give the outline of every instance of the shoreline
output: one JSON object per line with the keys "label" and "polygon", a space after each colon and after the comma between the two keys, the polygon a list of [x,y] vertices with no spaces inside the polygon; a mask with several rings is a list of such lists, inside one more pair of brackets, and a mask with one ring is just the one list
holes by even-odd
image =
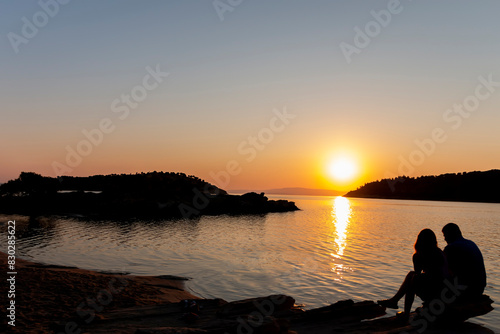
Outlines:
{"label": "shoreline", "polygon": [[[279,329],[276,333],[322,334],[331,333],[332,328],[345,333],[367,333],[374,331],[381,333],[394,333],[404,331],[408,333],[420,333],[417,328],[400,326],[395,317],[387,315],[384,308],[371,301],[361,301],[343,300],[333,304],[305,310],[295,306],[295,299],[289,296],[281,295],[253,298],[228,302],[219,298],[205,298],[186,286],[188,278],[168,275],[147,276],[108,272],[101,270],[75,268],[70,261],[66,266],[47,264],[16,258],[15,311],[15,327],[7,325],[8,317],[2,317],[0,332],[13,333],[111,333],[134,334],[209,333],[219,334],[236,333],[249,333],[247,324],[254,324],[252,317],[266,319],[267,323],[258,326],[253,333],[268,333],[266,326]],[[0,310],[8,315],[8,277],[7,254],[0,251],[0,261],[3,271],[0,292],[5,302],[0,303]],[[467,322],[454,329],[457,333],[494,333],[478,324]],[[193,315],[190,308],[185,308],[184,300],[195,301],[198,313]],[[28,227],[28,218],[18,216],[19,232]],[[287,301],[283,305],[275,300]],[[274,312],[268,312],[269,306]]]}
{"label": "shoreline", "polygon": [[[38,333],[53,332],[56,325],[65,323],[76,329],[68,332],[75,332],[82,325],[90,325],[98,320],[105,313],[119,309],[150,305],[158,305],[172,303],[177,303],[185,299],[202,299],[187,291],[184,283],[188,278],[172,276],[142,276],[106,273],[77,268],[42,264],[16,258],[15,268],[17,273],[15,284],[15,328],[7,324],[8,318],[3,317],[1,324],[2,329],[7,329],[13,333]],[[0,251],[0,262],[2,269],[3,282],[6,282],[7,270],[7,254]],[[0,294],[7,297],[8,288],[7,284],[2,284]],[[1,303],[0,308],[3,314],[7,314],[7,304]]]}
{"label": "shoreline", "polygon": [[[15,327],[7,325],[8,317],[3,318],[0,330],[9,333],[84,333],[157,334],[188,333],[196,334],[205,333],[223,334],[228,333],[254,333],[325,334],[337,331],[348,333],[399,333],[403,331],[409,333],[421,333],[420,328],[400,323],[396,317],[385,317],[385,308],[371,301],[361,301],[343,300],[330,305],[305,311],[295,305],[294,298],[284,295],[275,295],[228,302],[218,298],[206,299],[194,295],[185,289],[187,278],[167,275],[157,276],[141,276],[98,272],[79,268],[42,264],[16,258],[15,307]],[[465,322],[453,327],[456,333],[479,333],[492,334],[491,330],[476,324]],[[4,269],[3,273],[7,275],[7,254],[0,252],[0,263]],[[7,284],[2,284],[0,294],[7,295]],[[3,302],[0,308],[7,315],[7,306]],[[433,334],[442,333],[439,329],[424,332]]]}

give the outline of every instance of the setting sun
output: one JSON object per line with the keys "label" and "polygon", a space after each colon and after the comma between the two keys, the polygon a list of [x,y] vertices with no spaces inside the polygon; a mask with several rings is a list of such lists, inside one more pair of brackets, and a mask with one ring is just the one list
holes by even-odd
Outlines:
{"label": "setting sun", "polygon": [[354,160],[348,157],[339,157],[331,161],[328,167],[328,172],[330,177],[332,177],[335,181],[342,182],[348,182],[354,179],[358,173],[358,167]]}

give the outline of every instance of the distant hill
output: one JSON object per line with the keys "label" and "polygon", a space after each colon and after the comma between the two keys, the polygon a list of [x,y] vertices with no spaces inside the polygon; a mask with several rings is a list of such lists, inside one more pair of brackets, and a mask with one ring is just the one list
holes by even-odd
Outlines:
{"label": "distant hill", "polygon": [[353,191],[348,192],[345,196],[350,197],[375,198],[400,199],[427,200],[450,201],[479,202],[487,202],[500,203],[500,170],[491,170],[487,171],[478,171],[427,176],[411,177],[404,176],[391,179],[384,179],[368,183]]}
{"label": "distant hill", "polygon": [[58,178],[46,177],[30,172],[22,172],[18,178],[0,185],[0,213],[28,215],[32,217],[44,215],[68,215],[95,218],[127,219],[136,218],[165,218],[182,217],[187,218],[205,215],[232,214],[246,214],[293,211],[298,209],[293,202],[281,200],[270,200],[263,194],[250,193],[239,196],[226,194],[227,192],[195,176],[182,173],[151,172],[147,173],[99,175],[84,177],[63,176]]}
{"label": "distant hill", "polygon": [[[322,189],[316,189],[296,187],[292,187],[288,188],[283,188],[263,190],[255,190],[255,192],[263,192],[267,194],[290,195],[297,195],[318,196],[339,196],[344,194],[345,192],[338,191],[334,190]],[[245,193],[251,190],[230,190],[229,193]]]}
{"label": "distant hill", "polygon": [[339,196],[344,194],[346,192],[335,191],[337,190],[320,189],[316,189],[296,187],[292,187],[290,188],[285,188],[265,190],[264,192],[268,194],[272,194],[295,195],[299,195],[320,196]]}

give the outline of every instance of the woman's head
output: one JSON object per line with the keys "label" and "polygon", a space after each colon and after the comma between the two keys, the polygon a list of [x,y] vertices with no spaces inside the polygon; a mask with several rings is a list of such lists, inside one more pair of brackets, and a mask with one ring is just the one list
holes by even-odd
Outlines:
{"label": "woman's head", "polygon": [[414,247],[416,252],[424,252],[428,250],[434,249],[438,247],[437,240],[435,233],[430,229],[422,229],[419,234],[416,241]]}

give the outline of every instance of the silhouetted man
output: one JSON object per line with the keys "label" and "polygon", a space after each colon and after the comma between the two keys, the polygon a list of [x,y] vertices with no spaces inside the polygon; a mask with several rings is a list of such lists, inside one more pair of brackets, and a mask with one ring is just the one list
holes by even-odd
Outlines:
{"label": "silhouetted man", "polygon": [[467,287],[460,297],[474,297],[481,296],[486,285],[486,274],[483,257],[481,252],[477,246],[473,241],[463,238],[460,228],[455,223],[449,223],[443,227],[442,231],[445,239],[448,245],[444,248],[444,252],[448,261],[449,267],[452,275],[457,278],[459,284]]}

